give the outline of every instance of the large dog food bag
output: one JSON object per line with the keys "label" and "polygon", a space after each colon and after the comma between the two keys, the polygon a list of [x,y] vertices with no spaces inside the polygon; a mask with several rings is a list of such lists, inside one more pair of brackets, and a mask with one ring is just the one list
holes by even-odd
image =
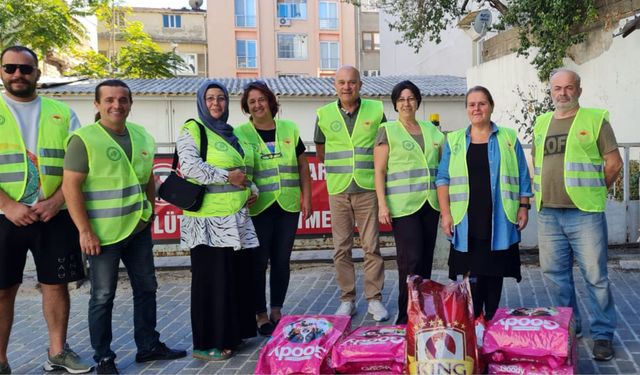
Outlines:
{"label": "large dog food bag", "polygon": [[290,315],[282,318],[276,328],[267,344],[261,350],[255,374],[274,374],[278,375],[295,374],[320,374],[333,373],[329,361],[329,355],[334,344],[348,332],[351,318],[347,316],[321,315]]}
{"label": "large dog food bag", "polygon": [[475,323],[469,283],[467,279],[446,285],[441,284],[431,280],[423,280],[418,276],[411,276],[408,280],[409,295],[408,312],[409,322],[407,326],[407,350],[409,373],[414,374],[454,374],[459,375],[480,373],[482,370],[478,361],[478,355]]}
{"label": "large dog food bag", "polygon": [[406,352],[405,325],[397,325],[393,326],[382,326],[360,327],[338,342],[333,348],[331,358],[333,368],[339,373],[351,374],[360,373],[374,373],[397,374],[404,373],[406,361]]}

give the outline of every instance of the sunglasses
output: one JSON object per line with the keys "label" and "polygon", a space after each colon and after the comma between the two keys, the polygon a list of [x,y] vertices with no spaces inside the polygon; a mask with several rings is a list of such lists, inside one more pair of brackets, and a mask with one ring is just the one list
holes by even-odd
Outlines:
{"label": "sunglasses", "polygon": [[19,70],[21,74],[25,75],[32,74],[35,69],[35,67],[31,65],[23,64],[5,64],[3,65],[2,66],[3,70],[8,74],[12,74],[16,72],[16,70]]}

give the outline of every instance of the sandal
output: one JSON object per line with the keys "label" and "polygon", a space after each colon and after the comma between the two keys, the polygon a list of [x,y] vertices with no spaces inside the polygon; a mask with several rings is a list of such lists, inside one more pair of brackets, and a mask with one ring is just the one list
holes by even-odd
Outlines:
{"label": "sandal", "polygon": [[224,361],[230,358],[234,354],[233,350],[229,349],[221,350],[214,348],[209,350],[193,350],[192,356],[195,358],[208,361]]}
{"label": "sandal", "polygon": [[275,326],[271,321],[267,321],[267,322],[262,324],[262,325],[257,326],[257,330],[260,335],[265,336],[270,336],[273,332],[275,330]]}

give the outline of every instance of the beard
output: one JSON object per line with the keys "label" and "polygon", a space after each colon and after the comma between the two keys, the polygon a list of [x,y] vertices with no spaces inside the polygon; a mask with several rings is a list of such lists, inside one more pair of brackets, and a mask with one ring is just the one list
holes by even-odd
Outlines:
{"label": "beard", "polygon": [[[23,79],[19,80],[10,81],[8,85],[5,85],[5,88],[11,95],[22,98],[28,98],[32,97],[36,89],[36,84]],[[12,85],[18,82],[24,83],[27,85],[23,88],[18,90],[14,89]]]}

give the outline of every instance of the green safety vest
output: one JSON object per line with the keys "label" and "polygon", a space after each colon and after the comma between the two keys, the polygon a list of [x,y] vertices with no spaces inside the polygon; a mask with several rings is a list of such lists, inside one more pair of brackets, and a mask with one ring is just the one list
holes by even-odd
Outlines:
{"label": "green safety vest", "polygon": [[[511,223],[516,223],[520,200],[519,168],[515,148],[517,137],[515,130],[498,126],[497,138],[500,155],[500,195],[505,215]],[[467,149],[466,142],[466,129],[461,129],[448,134],[448,142],[451,152],[449,168],[450,179],[449,184],[449,198],[452,217],[455,225],[459,224],[466,214],[469,201],[469,185],[468,168],[466,160]]]}
{"label": "green safety vest", "polygon": [[[603,121],[609,119],[609,114],[607,110],[591,108],[579,108],[571,126],[567,138],[564,159],[564,167],[563,172],[566,192],[576,207],[582,211],[591,212],[605,212],[607,189],[605,181],[603,159],[597,147],[597,141]],[[542,172],[544,156],[545,139],[554,112],[547,112],[536,119],[534,130],[534,139],[536,150],[534,161],[534,187],[536,206],[538,210],[542,207]]]}
{"label": "green safety vest", "polygon": [[275,152],[272,154],[250,121],[236,128],[236,133],[252,145],[254,153],[254,162],[253,177],[259,191],[258,199],[250,208],[250,216],[256,216],[277,201],[282,209],[289,212],[300,212],[300,179],[296,152],[296,148],[299,138],[299,130],[296,124],[290,121],[282,120],[275,120],[276,125]]}
{"label": "green safety vest", "polygon": [[412,135],[408,133],[403,124],[397,121],[382,124],[386,132],[389,146],[389,152],[385,187],[387,203],[392,217],[402,217],[415,213],[428,201],[433,209],[440,211],[438,202],[435,181],[440,156],[439,151],[444,142],[444,136],[431,122],[419,121],[425,146],[423,151]]}
{"label": "green safety vest", "polygon": [[[245,205],[251,193],[250,188],[239,188],[226,181],[226,183],[214,183],[207,186],[202,205],[198,211],[184,211],[184,215],[194,217],[220,217],[232,215],[240,211]],[[223,138],[203,125],[208,142],[207,147],[206,163],[222,169],[231,170],[240,168],[244,170],[250,180],[253,172],[253,151],[247,141],[243,139],[241,134],[235,131],[244,152],[244,157],[231,145]],[[183,131],[188,131],[194,140],[198,148],[200,144],[200,132],[195,120],[190,120],[183,127]],[[187,179],[195,183],[199,183],[193,179]]]}
{"label": "green safety vest", "polygon": [[[69,134],[71,111],[69,107],[64,103],[40,96],[41,107],[36,155],[38,160],[41,190],[45,200],[55,193],[61,184],[62,180],[65,149],[65,141]],[[1,95],[0,98],[0,187],[13,201],[19,201],[24,194],[27,182],[27,152],[19,125]]]}
{"label": "green safety vest", "polygon": [[359,187],[370,190],[374,190],[373,148],[376,135],[384,114],[382,101],[362,99],[352,134],[350,136],[337,102],[330,103],[318,109],[317,113],[318,119],[318,125],[325,137],[325,166],[328,194],[333,195],[341,193],[349,186],[353,179]]}
{"label": "green safety vest", "polygon": [[126,127],[131,138],[132,152],[130,161],[122,148],[98,122],[81,128],[74,132],[83,142],[87,152],[89,171],[82,186],[87,212],[93,230],[103,246],[116,243],[125,239],[132,234],[140,220],[148,221],[153,213],[153,208],[146,195],[146,187],[152,173],[155,150],[155,140],[142,126],[127,122]]}

